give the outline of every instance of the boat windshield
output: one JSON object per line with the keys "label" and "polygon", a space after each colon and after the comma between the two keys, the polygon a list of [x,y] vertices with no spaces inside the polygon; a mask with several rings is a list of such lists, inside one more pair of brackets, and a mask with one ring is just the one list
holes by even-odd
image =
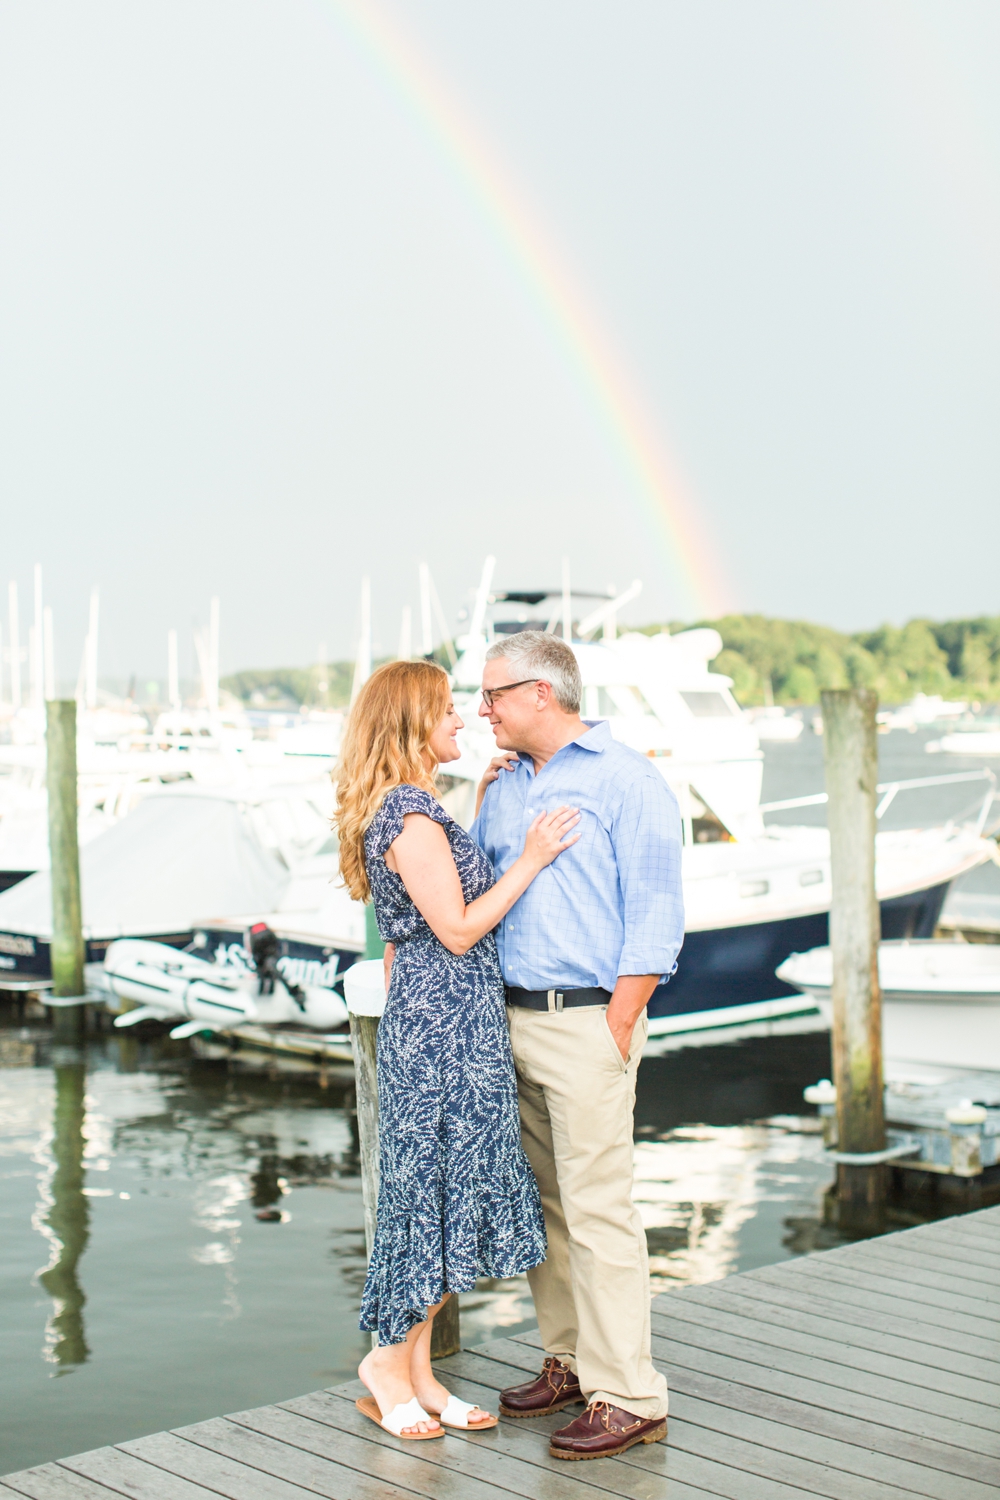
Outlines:
{"label": "boat windshield", "polygon": [[733,717],[733,709],[725,695],[717,691],[682,691],[681,696],[693,715],[697,717]]}

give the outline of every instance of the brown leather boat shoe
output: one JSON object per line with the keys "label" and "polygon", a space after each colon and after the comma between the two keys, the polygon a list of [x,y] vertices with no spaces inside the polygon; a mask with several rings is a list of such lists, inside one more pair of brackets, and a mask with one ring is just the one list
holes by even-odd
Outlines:
{"label": "brown leather boat shoe", "polygon": [[569,1460],[589,1460],[619,1454],[640,1443],[649,1444],[664,1440],[667,1430],[667,1418],[643,1419],[621,1408],[602,1401],[592,1401],[582,1414],[567,1426],[551,1435],[549,1452],[553,1458]]}
{"label": "brown leather boat shoe", "polygon": [[503,1390],[500,1394],[500,1410],[503,1415],[516,1418],[540,1417],[559,1411],[572,1404],[582,1403],[584,1398],[576,1375],[555,1356],[545,1357],[541,1374],[532,1381]]}

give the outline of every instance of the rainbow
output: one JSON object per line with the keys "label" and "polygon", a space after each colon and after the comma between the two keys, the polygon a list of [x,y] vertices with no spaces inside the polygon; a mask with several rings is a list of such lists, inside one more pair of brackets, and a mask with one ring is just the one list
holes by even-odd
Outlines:
{"label": "rainbow", "polygon": [[682,605],[708,617],[723,613],[731,600],[726,578],[706,538],[674,464],[666,452],[630,374],[551,239],[471,120],[417,44],[371,0],[328,0],[336,18],[462,183],[485,225],[512,262],[522,284],[588,400],[608,444],[663,543],[670,572],[689,594]]}

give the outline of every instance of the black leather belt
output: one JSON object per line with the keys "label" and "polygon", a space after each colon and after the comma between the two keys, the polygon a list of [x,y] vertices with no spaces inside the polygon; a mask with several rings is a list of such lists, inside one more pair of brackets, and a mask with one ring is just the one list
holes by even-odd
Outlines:
{"label": "black leather belt", "polygon": [[506,989],[506,1000],[508,1005],[540,1011],[560,1011],[565,1008],[606,1005],[611,1001],[611,993],[599,987],[558,990],[532,991],[509,985]]}

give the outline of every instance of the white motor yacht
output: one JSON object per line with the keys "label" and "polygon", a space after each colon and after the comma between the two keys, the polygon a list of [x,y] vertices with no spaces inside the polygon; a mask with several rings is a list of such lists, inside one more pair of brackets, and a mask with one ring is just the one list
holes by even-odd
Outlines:
{"label": "white motor yacht", "polygon": [[[795,1016],[816,1006],[774,972],[789,955],[827,942],[830,895],[829,837],[825,828],[768,823],[768,814],[826,802],[824,793],[761,806],[762,758],[757,732],[735,703],[730,679],[709,667],[723,647],[718,631],[708,628],[671,633],[617,632],[617,613],[640,590],[638,583],[617,598],[569,590],[493,591],[491,559],[487,561],[454,671],[455,701],[467,724],[460,738],[462,758],[448,766],[446,805],[467,827],[472,820],[476,785],[496,750],[487,722],[477,716],[485,650],[497,639],[531,627],[556,631],[571,642],[584,678],[582,714],[588,720],[607,719],[615,737],[649,757],[677,796],[682,816],[685,941],[675,977],[655,992],[648,1006],[651,1037]],[[979,816],[969,824],[877,833],[877,885],[884,938],[930,938],[952,880],[994,856],[995,844],[982,836],[993,801],[994,783],[988,772]],[[909,782],[881,788],[880,816]],[[940,778],[921,778],[914,786],[926,786]]]}

